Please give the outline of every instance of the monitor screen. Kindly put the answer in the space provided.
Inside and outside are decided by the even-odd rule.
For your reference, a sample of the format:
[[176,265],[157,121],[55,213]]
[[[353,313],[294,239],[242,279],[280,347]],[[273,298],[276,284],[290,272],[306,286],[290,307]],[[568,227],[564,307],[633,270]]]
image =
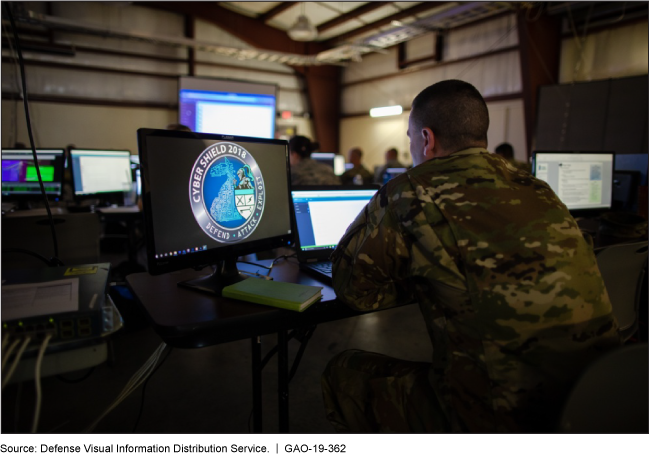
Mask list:
[[219,293],[222,281],[241,280],[232,273],[238,256],[289,245],[292,241],[288,141],[281,140],[231,136],[163,130],[139,129],[138,136],[143,192],[143,207],[145,218],[148,269],[151,274],[159,274],[184,268],[213,264],[218,264],[216,277],[206,278],[201,289]]
[[336,175],[342,175],[345,171],[345,160],[344,156],[331,152],[314,152],[309,156],[313,159],[317,161],[325,164],[331,167]]
[[179,122],[197,132],[268,138],[274,138],[275,129],[277,85],[228,80],[190,77],[181,77],[179,81]]
[[559,198],[567,207],[571,211],[610,209],[612,204],[612,195],[614,164],[614,152],[553,151],[533,151],[533,170],[536,177],[548,183]]
[[75,196],[82,196],[115,193],[122,193],[131,189],[133,180],[131,166],[130,151],[126,150],[71,149],[70,152]]
[[404,167],[398,167],[396,168],[387,168],[384,173],[382,177],[382,183],[385,184],[392,179],[401,174],[406,172],[408,170]]
[[[2,197],[32,197],[41,195],[41,192],[32,151],[27,149],[16,149],[2,148]],[[64,149],[36,149],[39,168],[46,194],[53,197],[61,197],[64,166]]]
[[334,249],[338,244],[349,226],[376,193],[378,189],[344,189],[340,188],[323,189],[319,188],[313,189],[301,189],[292,191],[296,225],[300,248],[303,251],[326,249]]

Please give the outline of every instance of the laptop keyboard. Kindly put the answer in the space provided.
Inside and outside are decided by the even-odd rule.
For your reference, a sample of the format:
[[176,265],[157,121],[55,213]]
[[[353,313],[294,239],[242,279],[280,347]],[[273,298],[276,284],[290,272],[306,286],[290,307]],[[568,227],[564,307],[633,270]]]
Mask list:
[[310,263],[309,266],[313,269],[323,273],[329,276],[331,276],[332,270],[332,263],[329,261],[326,261],[322,262]]

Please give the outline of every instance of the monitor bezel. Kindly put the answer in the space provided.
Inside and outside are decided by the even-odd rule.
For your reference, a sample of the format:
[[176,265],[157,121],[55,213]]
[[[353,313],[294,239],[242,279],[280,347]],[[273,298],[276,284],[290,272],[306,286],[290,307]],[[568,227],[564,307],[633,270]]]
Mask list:
[[[584,155],[588,154],[595,155],[612,155],[612,181],[610,184],[609,206],[582,208],[569,208],[566,203],[562,202],[567,208],[571,214],[578,216],[589,216],[604,212],[611,211],[613,207],[613,186],[616,158],[616,152],[611,150],[566,150],[556,151],[540,149],[541,150],[534,150],[532,154],[532,174],[537,178],[536,169],[537,171],[537,154],[551,154],[555,155],[560,154],[577,154]],[[561,201],[560,197],[557,198]]]
[[291,184],[289,162],[289,149],[287,140],[249,137],[193,132],[188,132],[142,128],[137,131],[140,162],[142,178],[142,196],[146,246],[146,252],[148,272],[153,275],[159,275],[189,268],[197,268],[216,264],[220,261],[226,261],[236,257],[282,247],[290,246],[293,242],[294,237],[293,220],[288,221],[290,233],[252,241],[245,241],[240,244],[229,244],[206,250],[191,253],[191,255],[156,259],[156,235],[153,219],[151,200],[151,190],[148,185],[147,148],[147,139],[152,136],[164,137],[237,142],[264,143],[284,146],[287,176],[287,202],[290,219],[292,215]]
[[[45,192],[49,201],[59,201],[63,194],[63,190],[65,182],[66,152],[64,148],[53,148],[39,147],[35,149],[37,153],[45,151],[49,151],[59,153],[56,157],[60,174],[59,180],[60,186],[59,192],[57,193]],[[3,200],[17,202],[37,201],[43,198],[39,187],[36,192],[23,194],[10,193],[6,194],[0,190]],[[29,154],[30,159],[33,160],[33,151],[28,148],[1,148],[0,153],[0,160],[2,160],[2,156],[6,153],[24,152]]]

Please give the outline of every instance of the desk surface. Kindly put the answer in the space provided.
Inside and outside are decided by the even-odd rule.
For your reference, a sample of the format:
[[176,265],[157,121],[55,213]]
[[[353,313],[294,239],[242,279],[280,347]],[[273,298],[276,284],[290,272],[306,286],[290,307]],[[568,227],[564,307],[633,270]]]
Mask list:
[[[208,268],[200,272],[188,270],[153,277],[147,273],[139,273],[127,276],[126,282],[149,317],[157,332],[168,345],[184,348],[200,347],[242,339],[349,317],[362,314],[352,310],[338,301],[332,288],[324,284],[300,270],[295,260],[281,260],[273,268],[271,276],[276,280],[323,287],[323,299],[301,313],[216,296],[180,287],[176,283],[209,274]],[[240,270],[254,271],[252,266],[239,263]]]

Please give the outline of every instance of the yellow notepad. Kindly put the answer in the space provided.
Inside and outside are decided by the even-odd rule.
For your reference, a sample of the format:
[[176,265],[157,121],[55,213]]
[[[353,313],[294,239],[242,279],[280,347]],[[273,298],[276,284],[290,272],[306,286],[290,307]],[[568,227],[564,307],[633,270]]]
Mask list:
[[222,296],[245,301],[260,304],[301,312],[322,297],[321,287],[253,278],[247,278],[247,279],[226,287],[222,290]]

